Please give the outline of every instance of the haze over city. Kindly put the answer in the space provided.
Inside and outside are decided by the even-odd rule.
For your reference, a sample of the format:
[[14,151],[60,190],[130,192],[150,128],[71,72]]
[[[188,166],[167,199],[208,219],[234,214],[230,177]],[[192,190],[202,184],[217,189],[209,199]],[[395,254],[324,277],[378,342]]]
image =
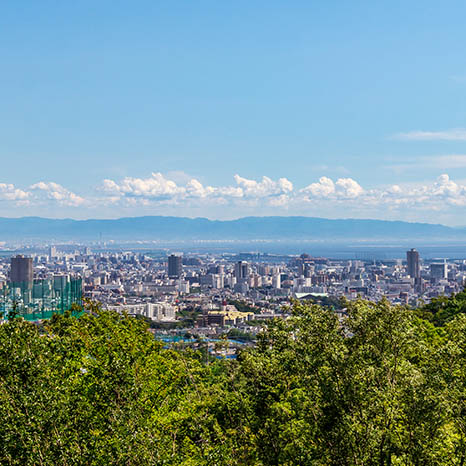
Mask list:
[[333,218],[374,218],[462,225],[466,198],[466,66],[464,60],[464,3],[459,1],[435,2],[381,2],[318,3],[265,1],[249,2],[168,2],[139,1],[133,9],[121,1],[44,2],[3,2],[0,8],[2,71],[0,78],[0,155],[3,163],[0,179],[0,216],[15,217],[34,215],[56,218],[112,218],[142,215],[167,215],[229,219],[252,215],[300,215]]

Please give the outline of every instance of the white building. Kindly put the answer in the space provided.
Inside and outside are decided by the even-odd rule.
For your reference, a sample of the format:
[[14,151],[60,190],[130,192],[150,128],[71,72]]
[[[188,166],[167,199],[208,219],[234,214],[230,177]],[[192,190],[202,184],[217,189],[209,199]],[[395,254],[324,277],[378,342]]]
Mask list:
[[118,312],[126,311],[131,315],[142,315],[154,321],[165,321],[174,320],[176,316],[176,308],[169,303],[163,302],[158,302],[154,303],[148,303],[132,304],[117,306],[108,306],[107,310],[114,310]]

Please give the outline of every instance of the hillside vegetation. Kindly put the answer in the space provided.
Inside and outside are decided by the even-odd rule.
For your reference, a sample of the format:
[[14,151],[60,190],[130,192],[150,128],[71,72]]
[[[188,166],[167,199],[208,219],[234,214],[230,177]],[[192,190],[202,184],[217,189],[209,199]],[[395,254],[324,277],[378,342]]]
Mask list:
[[14,318],[0,327],[0,464],[11,465],[436,465],[464,465],[466,457],[466,318],[459,303],[466,296],[456,296],[418,312],[381,302],[377,304],[361,301],[348,304],[348,316],[342,324],[333,312],[317,305],[296,304],[292,319],[272,322],[259,337],[257,347],[243,350],[235,361],[218,361],[206,365],[198,352],[166,350],[153,338],[144,321],[96,309],[82,317],[56,316],[41,327]]

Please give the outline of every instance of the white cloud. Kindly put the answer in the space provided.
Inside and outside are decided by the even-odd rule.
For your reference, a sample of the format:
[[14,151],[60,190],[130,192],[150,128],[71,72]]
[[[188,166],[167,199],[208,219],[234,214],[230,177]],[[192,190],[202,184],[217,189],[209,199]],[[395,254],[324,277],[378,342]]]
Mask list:
[[397,185],[392,186],[385,190],[373,190],[371,193],[372,198],[380,204],[384,204],[388,207],[395,207],[401,205],[426,209],[430,208],[435,209],[445,208],[449,206],[461,206],[466,205],[466,186],[463,186],[451,180],[447,174],[441,174],[434,183],[422,185],[401,187]]
[[343,198],[355,198],[361,196],[364,192],[363,188],[354,180],[350,178],[339,178],[335,183],[329,178],[324,176],[319,179],[319,182],[311,184],[301,190],[301,192],[308,196],[309,199],[314,198],[345,199]]
[[214,195],[216,191],[214,187],[208,186],[204,187],[199,181],[195,179],[191,179],[186,186],[186,190],[187,194],[193,197],[204,198]]
[[234,178],[237,184],[243,191],[245,197],[263,197],[288,193],[293,192],[293,185],[287,178],[281,178],[277,181],[274,181],[267,176],[263,176],[261,182],[244,178],[236,174]]
[[363,186],[353,178],[332,178],[323,176],[301,189],[295,189],[287,178],[272,179],[265,176],[258,179],[250,179],[234,175],[235,183],[217,186],[206,185],[194,178],[178,183],[168,178],[167,174],[153,173],[145,178],[126,177],[120,180],[104,179],[98,190],[100,194],[83,197],[54,182],[41,181],[24,190],[10,184],[0,183],[0,200],[4,201],[3,205],[27,205],[31,208],[37,207],[39,212],[59,206],[68,207],[79,207],[96,212],[113,211],[114,217],[126,212],[136,215],[144,213],[178,215],[206,214],[222,216],[278,214],[321,215],[367,216],[381,218],[393,217],[418,219],[422,211],[425,218],[435,219],[433,212],[449,215],[466,205],[466,180],[452,180],[445,172],[432,182],[369,187]]
[[402,192],[402,188],[398,185],[392,185],[387,189],[387,193],[390,194],[396,195],[401,193]]
[[302,189],[301,192],[308,194],[313,197],[327,197],[335,193],[335,183],[329,178],[324,176],[319,179],[319,182],[313,183]]
[[54,182],[44,182],[42,181],[37,183],[30,186],[30,189],[37,192],[38,194],[43,193],[48,200],[55,201],[61,205],[68,206],[75,206],[75,207],[84,205],[86,203],[85,199],[69,190],[65,188],[61,185]]
[[242,188],[241,187],[225,186],[226,187],[221,187],[215,188],[218,195],[227,198],[241,198],[244,196],[244,192]]
[[265,176],[258,180],[248,179],[235,174],[236,186],[208,186],[193,178],[183,185],[179,185],[160,173],[153,173],[149,178],[125,178],[120,182],[105,179],[100,189],[106,194],[107,203],[120,203],[124,206],[190,206],[198,208],[216,205],[224,205],[230,208],[262,209],[267,207],[288,210],[293,209],[297,210],[304,209],[306,205],[323,206],[345,206],[349,209],[392,209],[414,207],[421,209],[438,209],[442,207],[466,205],[466,187],[450,179],[448,175],[444,174],[431,184],[406,186],[392,185],[385,188],[365,189],[353,178],[339,178],[335,180],[325,176],[296,192],[291,182],[285,178],[274,180]]
[[102,183],[101,190],[107,193],[118,194],[120,193],[120,189],[118,185],[112,180],[108,179],[104,179]]
[[128,199],[140,198],[149,201],[170,203],[187,202],[191,199],[201,199],[208,202],[221,203],[236,200],[249,200],[278,197],[286,194],[290,194],[293,190],[293,185],[287,178],[280,178],[277,182],[265,176],[260,181],[252,180],[235,175],[236,186],[222,186],[216,187],[203,185],[199,180],[193,178],[181,185],[159,173],[153,173],[147,178],[138,178],[126,177],[119,183],[113,180],[105,179],[99,189],[102,192],[114,202],[120,200],[128,202]]
[[150,199],[158,199],[169,198],[185,192],[185,188],[178,187],[175,182],[166,178],[160,173],[152,173],[150,177],[146,178],[136,178],[128,177],[124,178],[120,184],[118,184],[112,180],[107,179],[103,181],[102,191],[113,194],[118,194],[129,197],[138,197]]
[[343,197],[350,198],[355,198],[363,194],[364,190],[356,181],[350,178],[341,178],[337,180],[336,185],[337,189],[337,193]]
[[301,198],[297,196],[289,201],[297,205],[301,201],[314,203],[315,205],[326,206],[344,205],[349,209],[388,209],[409,208],[425,210],[439,210],[457,206],[466,206],[466,186],[451,180],[447,174],[441,174],[432,184],[410,185],[403,186],[394,185],[384,188],[363,189],[356,181],[350,178],[341,178],[335,181],[325,177],[321,177],[318,182],[313,183],[299,191]]
[[12,184],[0,183],[0,200],[11,201],[21,202],[25,202],[30,198],[30,193],[17,188]]
[[402,140],[417,141],[432,141],[436,140],[441,141],[466,141],[466,129],[458,128],[456,129],[452,129],[441,131],[414,131],[402,133],[399,133],[393,136],[394,139]]
[[285,194],[282,194],[282,195],[270,198],[268,202],[270,206],[275,207],[281,207],[286,208],[290,205],[291,199],[291,197]]

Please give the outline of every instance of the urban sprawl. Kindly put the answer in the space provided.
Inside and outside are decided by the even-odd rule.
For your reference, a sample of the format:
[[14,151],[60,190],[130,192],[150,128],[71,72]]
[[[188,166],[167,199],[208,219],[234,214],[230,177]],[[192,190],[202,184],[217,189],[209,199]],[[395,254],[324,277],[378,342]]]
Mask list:
[[[125,252],[93,252],[87,247],[75,252],[63,251],[52,245],[46,253],[27,256],[3,257],[0,261],[0,286],[3,291],[3,310],[15,303],[16,309],[26,313],[49,306],[51,311],[63,309],[64,291],[70,283],[78,283],[83,297],[100,303],[104,309],[116,310],[147,319],[153,328],[170,333],[179,333],[195,327],[197,334],[220,334],[227,327],[254,334],[255,329],[266,319],[287,317],[291,300],[313,300],[330,306],[339,312],[340,297],[352,300],[360,298],[376,301],[386,298],[392,303],[415,307],[441,295],[449,295],[462,291],[466,276],[466,260],[423,260],[415,249],[407,251],[406,258],[382,261],[336,260],[304,254],[297,256],[283,256],[260,253],[226,254],[151,254],[131,251]],[[45,299],[49,295],[56,298]]]

